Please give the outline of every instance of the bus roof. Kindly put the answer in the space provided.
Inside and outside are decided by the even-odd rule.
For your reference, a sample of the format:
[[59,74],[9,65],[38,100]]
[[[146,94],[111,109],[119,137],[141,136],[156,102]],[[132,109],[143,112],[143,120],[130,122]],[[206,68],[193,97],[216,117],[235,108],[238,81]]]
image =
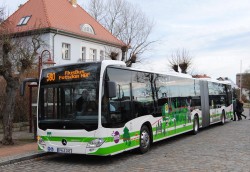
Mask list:
[[113,60],[106,60],[102,61],[102,62],[105,67],[104,68],[104,69],[108,66],[110,65],[119,66],[122,68],[124,68],[137,71],[153,73],[168,75],[175,76],[179,77],[192,79],[197,80],[201,80],[206,81],[219,83],[224,84],[231,85],[233,84],[229,81],[220,81],[216,79],[208,78],[193,78],[191,75],[187,74],[180,73],[176,72],[168,72],[156,71],[152,71],[139,68],[127,67],[126,66],[125,62]]
[[[102,66],[101,73],[103,73],[107,66],[115,66],[126,69],[138,71],[143,72],[155,73],[160,74],[169,75],[183,78],[187,78],[195,80],[201,80],[206,81],[219,83],[224,84],[232,85],[233,84],[229,81],[220,81],[215,79],[207,78],[193,78],[191,75],[187,74],[180,73],[176,72],[167,72],[147,70],[139,68],[127,67],[126,66],[125,62],[117,60],[102,60],[104,61],[90,62],[84,62],[84,64],[87,63],[101,63]],[[73,63],[71,64],[58,65],[56,66],[50,68],[53,68],[62,67],[70,65],[78,65],[82,63]]]

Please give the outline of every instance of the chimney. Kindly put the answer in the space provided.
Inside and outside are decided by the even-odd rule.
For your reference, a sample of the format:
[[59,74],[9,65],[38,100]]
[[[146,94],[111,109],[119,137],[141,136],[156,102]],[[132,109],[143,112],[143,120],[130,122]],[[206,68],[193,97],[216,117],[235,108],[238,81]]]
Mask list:
[[73,7],[77,7],[77,0],[69,0],[69,1],[72,5]]

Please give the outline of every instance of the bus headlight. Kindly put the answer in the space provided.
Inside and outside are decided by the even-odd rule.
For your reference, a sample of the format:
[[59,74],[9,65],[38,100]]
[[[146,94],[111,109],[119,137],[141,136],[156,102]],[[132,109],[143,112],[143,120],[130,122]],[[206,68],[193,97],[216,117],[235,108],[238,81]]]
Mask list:
[[46,146],[46,143],[45,142],[42,138],[38,136],[37,138],[38,142],[38,144],[43,150]]
[[100,138],[96,138],[98,139],[95,139],[91,141],[87,144],[87,148],[94,148],[99,147],[104,143],[104,139]]

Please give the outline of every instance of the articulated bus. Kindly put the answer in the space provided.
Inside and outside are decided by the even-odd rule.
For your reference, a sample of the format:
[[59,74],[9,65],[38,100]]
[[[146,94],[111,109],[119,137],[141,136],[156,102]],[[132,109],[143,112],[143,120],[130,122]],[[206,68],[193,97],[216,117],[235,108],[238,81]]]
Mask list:
[[137,148],[142,154],[149,150],[152,143],[184,133],[189,132],[196,134],[199,130],[212,124],[219,123],[223,124],[232,118],[233,110],[231,84],[215,80],[207,80],[197,79],[179,74],[174,74],[158,73],[125,67],[125,62],[109,60],[105,60],[101,62],[81,63],[69,65],[59,66],[43,69],[39,81],[37,124],[37,136],[39,148],[47,152],[51,152],[81,154],[105,156],[117,154],[129,150]]

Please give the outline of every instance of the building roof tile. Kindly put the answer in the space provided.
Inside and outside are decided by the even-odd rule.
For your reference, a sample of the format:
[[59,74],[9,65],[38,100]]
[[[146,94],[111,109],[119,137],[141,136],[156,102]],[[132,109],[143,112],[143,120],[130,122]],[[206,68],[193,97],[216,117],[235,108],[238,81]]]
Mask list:
[[[86,12],[83,8],[78,5],[74,6],[67,0],[29,0],[23,5],[7,19],[11,25],[9,26],[12,33],[24,32],[33,30],[46,28],[55,29],[61,31],[96,40],[112,44],[119,46],[124,46],[125,44],[114,36],[99,23]],[[84,24],[88,24],[93,27],[95,34],[88,33],[81,31],[80,26]],[[18,26],[19,21],[26,16],[31,16],[27,24],[25,25]]]

